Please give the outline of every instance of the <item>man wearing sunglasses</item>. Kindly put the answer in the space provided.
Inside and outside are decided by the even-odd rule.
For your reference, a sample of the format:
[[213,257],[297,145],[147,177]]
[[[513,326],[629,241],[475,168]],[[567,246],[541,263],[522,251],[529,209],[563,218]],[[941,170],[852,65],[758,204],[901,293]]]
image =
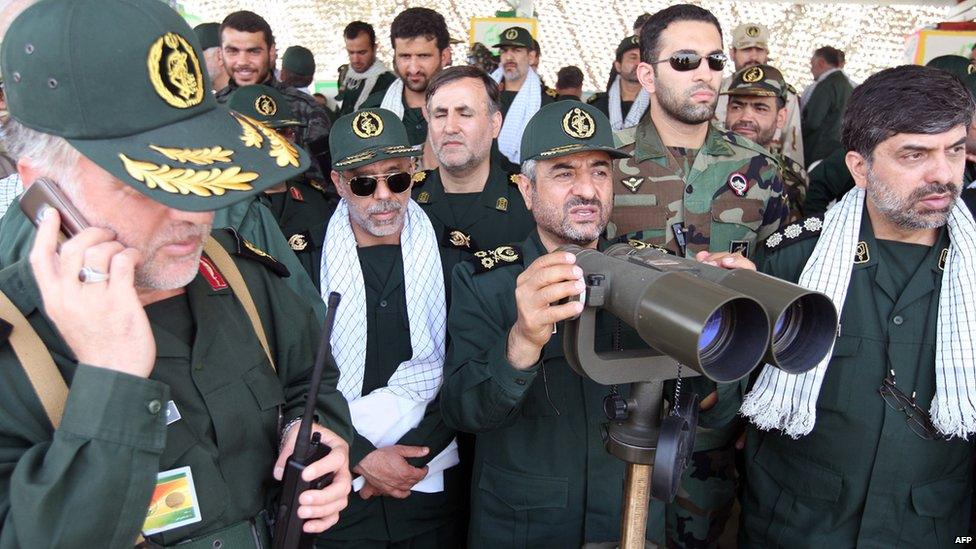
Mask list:
[[436,399],[442,381],[446,334],[446,298],[437,237],[427,215],[410,197],[414,158],[420,155],[420,146],[412,146],[401,119],[386,109],[364,109],[337,119],[329,140],[334,161],[331,177],[342,198],[328,223],[313,235],[313,245],[322,253],[317,277],[323,297],[334,290],[344,296],[337,314],[332,344],[340,375],[339,388],[349,403],[355,435],[350,451],[350,468],[355,476],[349,505],[330,534],[318,538],[318,547],[348,547],[351,542],[368,547],[460,547],[463,543],[456,515],[460,514],[462,488],[454,432],[444,425]]
[[[624,463],[606,452],[602,440],[603,403],[607,388],[575,374],[566,362],[562,346],[564,320],[577,315],[583,307],[576,301],[559,304],[560,300],[578,295],[583,288],[582,271],[574,265],[575,256],[554,250],[566,244],[603,249],[608,243],[601,238],[613,206],[612,160],[627,154],[615,149],[608,119],[595,107],[567,99],[541,108],[526,127],[521,147],[525,154],[519,181],[520,190],[537,223],[537,230],[520,244],[500,246],[459,264],[454,270],[450,322],[451,346],[445,368],[445,382],[441,401],[445,422],[459,430],[475,433],[477,443],[471,489],[470,547],[573,547],[619,540]],[[660,542],[662,531],[660,503],[653,504],[647,538]],[[600,344],[613,338],[609,332]]]
[[970,320],[976,313],[976,223],[959,197],[965,161],[965,140],[974,112],[973,98],[956,77],[937,69],[907,65],[878,72],[854,90],[843,120],[844,159],[857,184],[827,214],[788,226],[768,238],[757,261],[761,271],[826,293],[842,312],[832,355],[807,374],[790,375],[766,366],[745,398],[741,411],[751,422],[746,439],[746,470],[739,540],[742,547],[950,547],[968,532],[972,490],[973,436],[976,431],[976,366],[972,361],[976,327]]
[[427,92],[427,115],[429,122],[429,140],[440,168],[419,172],[414,177],[413,197],[430,218],[438,237],[445,281],[449,283],[454,266],[478,251],[492,249],[503,244],[522,241],[535,228],[535,222],[527,209],[517,186],[517,171],[506,170],[492,153],[492,144],[502,125],[498,86],[483,70],[471,66],[458,66],[445,69],[433,78]]
[[[653,14],[643,27],[640,40],[641,60],[637,70],[638,79],[651,96],[649,113],[634,127],[615,134],[624,151],[634,155],[614,163],[615,204],[607,234],[612,238],[640,240],[667,248],[678,255],[691,256],[700,251],[737,252],[751,258],[758,242],[777,230],[788,214],[778,166],[768,151],[748,140],[719,130],[712,123],[726,59],[723,49],[721,27],[712,13],[694,5],[678,4]],[[733,425],[709,423],[709,413],[703,413],[702,420],[710,429],[698,429],[695,458],[685,475],[676,502],[668,507],[669,544],[715,546],[734,504]],[[715,385],[698,377],[692,384],[703,398],[703,409],[715,401]],[[734,390],[738,385],[728,385],[721,391]]]

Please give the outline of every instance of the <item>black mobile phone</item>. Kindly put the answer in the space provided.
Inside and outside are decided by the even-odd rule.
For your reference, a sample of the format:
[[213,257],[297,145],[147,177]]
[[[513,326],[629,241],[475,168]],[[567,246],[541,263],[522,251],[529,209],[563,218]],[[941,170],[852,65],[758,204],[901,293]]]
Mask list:
[[29,186],[20,199],[20,208],[36,227],[40,222],[39,216],[45,205],[52,207],[60,213],[61,222],[60,230],[65,239],[70,238],[90,225],[59,188],[55,182],[46,178],[38,178],[33,184]]

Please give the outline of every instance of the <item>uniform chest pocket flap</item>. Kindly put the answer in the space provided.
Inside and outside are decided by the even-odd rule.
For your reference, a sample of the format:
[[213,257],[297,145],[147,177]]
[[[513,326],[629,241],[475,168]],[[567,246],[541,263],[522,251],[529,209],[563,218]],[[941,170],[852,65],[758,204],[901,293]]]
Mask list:
[[911,490],[912,503],[917,515],[933,518],[946,517],[959,510],[969,491],[970,484],[965,474],[946,477],[913,486]]
[[766,206],[766,200],[747,197],[741,197],[731,192],[726,192],[711,202],[711,214],[713,222],[740,225],[747,227],[752,231],[758,230],[764,218]]
[[566,508],[568,499],[568,479],[561,477],[553,477],[527,474],[509,471],[485,462],[482,471],[478,484],[478,488],[493,495],[513,510],[518,511],[547,508]]
[[280,381],[271,367],[264,360],[262,362],[245,373],[243,377],[245,383],[255,399],[259,408],[264,411],[277,407],[285,402],[284,393]]

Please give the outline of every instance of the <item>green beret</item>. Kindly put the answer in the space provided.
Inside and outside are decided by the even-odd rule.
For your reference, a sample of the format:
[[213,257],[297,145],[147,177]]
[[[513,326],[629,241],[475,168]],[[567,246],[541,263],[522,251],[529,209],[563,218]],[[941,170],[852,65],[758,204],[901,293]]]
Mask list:
[[314,75],[316,66],[313,53],[308,49],[302,46],[291,46],[284,52],[282,60],[282,68],[287,70],[292,73],[303,76],[310,76]]
[[211,23],[203,23],[198,25],[193,29],[199,40],[201,48],[203,51],[216,47],[220,47],[220,23],[209,22]]
[[552,103],[539,109],[526,125],[521,141],[520,156],[522,161],[533,159],[545,160],[587,151],[602,151],[607,153],[613,158],[624,158],[630,155],[615,148],[610,122],[604,114],[593,106],[574,100],[566,100]]
[[333,124],[329,137],[329,143],[333,170],[349,170],[389,158],[422,156],[422,145],[411,146],[403,123],[393,112],[380,108],[360,110],[341,117]]

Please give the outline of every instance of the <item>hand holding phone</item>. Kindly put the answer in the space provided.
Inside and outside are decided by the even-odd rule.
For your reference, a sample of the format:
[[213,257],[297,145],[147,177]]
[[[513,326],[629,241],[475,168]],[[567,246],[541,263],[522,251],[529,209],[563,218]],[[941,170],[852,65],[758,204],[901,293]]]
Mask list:
[[76,235],[89,226],[84,218],[54,181],[46,178],[39,178],[29,186],[20,199],[20,208],[36,227],[40,225],[40,215],[46,206],[52,207],[59,212],[61,219],[60,233],[64,236],[59,240],[62,242]]

